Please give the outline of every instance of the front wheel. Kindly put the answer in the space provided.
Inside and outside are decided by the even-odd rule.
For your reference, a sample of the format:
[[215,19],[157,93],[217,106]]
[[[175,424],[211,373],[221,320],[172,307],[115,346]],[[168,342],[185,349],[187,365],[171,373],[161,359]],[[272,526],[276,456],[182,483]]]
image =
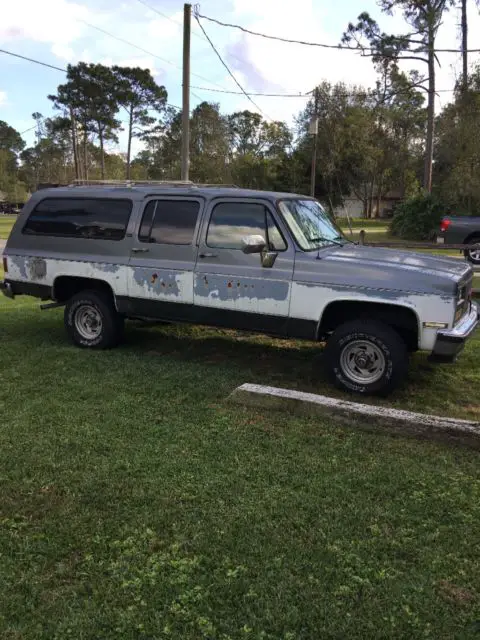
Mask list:
[[75,345],[86,348],[106,349],[117,345],[120,341],[123,333],[124,323],[123,317],[119,315],[115,308],[111,297],[101,291],[87,290],[74,295],[66,304],[64,316],[65,326],[68,334]]
[[389,395],[402,381],[406,375],[408,367],[408,354],[406,345],[398,333],[388,326],[380,322],[365,320],[359,320],[346,323],[338,327],[330,337],[325,350],[325,357],[328,375],[334,384],[341,389],[351,392],[368,395]]
[[480,236],[476,236],[469,241],[469,244],[474,245],[469,248],[465,250],[465,257],[474,265],[480,265]]

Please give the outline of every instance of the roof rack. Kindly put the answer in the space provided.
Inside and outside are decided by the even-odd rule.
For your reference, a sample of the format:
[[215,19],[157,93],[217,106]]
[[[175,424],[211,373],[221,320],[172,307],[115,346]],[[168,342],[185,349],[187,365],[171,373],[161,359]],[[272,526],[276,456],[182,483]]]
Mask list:
[[192,186],[204,188],[233,188],[237,189],[241,188],[239,186],[234,184],[212,183],[201,183],[197,184],[193,184]]
[[127,187],[142,186],[193,186],[193,182],[189,181],[173,180],[169,181],[155,180],[100,180],[80,179],[76,179],[68,186],[123,186]]
[[175,180],[102,180],[76,179],[68,186],[106,186],[127,187],[144,186],[179,187],[210,188],[239,188],[238,186],[233,184],[211,183],[195,183],[191,181]]

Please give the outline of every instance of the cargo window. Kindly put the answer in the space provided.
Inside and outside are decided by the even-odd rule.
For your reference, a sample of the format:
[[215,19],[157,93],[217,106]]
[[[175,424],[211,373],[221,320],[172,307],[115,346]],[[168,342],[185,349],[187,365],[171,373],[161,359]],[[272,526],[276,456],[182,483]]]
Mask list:
[[284,251],[287,247],[284,239],[273,218],[264,205],[255,203],[237,202],[225,202],[215,206],[211,216],[207,237],[207,245],[213,248],[242,249],[242,239],[249,235],[262,235],[266,240],[271,251]]
[[23,229],[23,233],[29,235],[36,235],[83,238],[111,240],[118,241],[124,239],[132,208],[131,200],[80,198],[46,198],[38,203],[30,215]]
[[139,241],[147,243],[185,245],[192,245],[200,207],[199,201],[187,200],[152,200],[146,205],[142,219],[139,234]]

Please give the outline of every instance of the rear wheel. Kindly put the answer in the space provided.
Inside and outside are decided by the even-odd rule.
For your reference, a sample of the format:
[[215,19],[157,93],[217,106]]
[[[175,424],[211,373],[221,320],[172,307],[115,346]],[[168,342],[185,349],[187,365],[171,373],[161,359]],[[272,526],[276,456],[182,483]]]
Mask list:
[[465,250],[465,256],[472,264],[476,265],[480,265],[480,235],[469,239],[468,244],[472,244],[476,245]]
[[91,290],[87,290],[74,295],[66,304],[64,316],[65,327],[69,336],[75,345],[86,348],[106,349],[117,345],[123,336],[124,321],[123,317],[119,315],[114,306],[113,301],[107,293]]
[[346,391],[368,395],[386,395],[392,392],[401,382],[405,377],[408,367],[408,353],[406,345],[398,333],[388,326],[380,322],[365,320],[359,320],[346,323],[337,328],[328,340],[325,352],[325,357],[328,375],[336,386]]

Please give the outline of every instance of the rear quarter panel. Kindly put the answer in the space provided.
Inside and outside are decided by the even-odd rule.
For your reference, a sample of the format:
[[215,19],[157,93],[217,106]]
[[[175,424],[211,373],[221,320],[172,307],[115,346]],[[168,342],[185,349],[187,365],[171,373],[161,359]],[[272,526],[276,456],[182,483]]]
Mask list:
[[[28,217],[38,202],[46,197],[69,197],[64,194],[41,191],[33,195],[20,214],[8,239],[4,253],[8,261],[8,279],[13,281],[28,282],[53,287],[56,279],[61,276],[75,276],[101,280],[108,283],[116,295],[127,295],[127,272],[133,240],[132,236],[137,224],[142,201],[124,194],[111,197],[132,200],[132,209],[125,237],[119,241],[99,239],[25,235],[22,231]],[[102,194],[90,194],[78,193],[82,197],[102,197]]]

